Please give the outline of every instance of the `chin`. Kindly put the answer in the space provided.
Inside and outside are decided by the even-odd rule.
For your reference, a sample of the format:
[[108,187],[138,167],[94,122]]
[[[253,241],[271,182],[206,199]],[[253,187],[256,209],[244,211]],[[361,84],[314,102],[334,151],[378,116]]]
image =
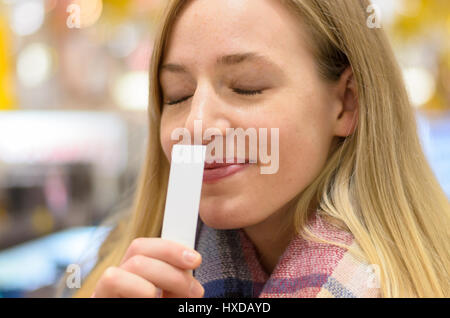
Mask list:
[[228,210],[223,209],[216,207],[217,208],[200,209],[199,214],[200,218],[204,224],[210,227],[215,229],[224,230],[242,228],[249,225],[247,220],[243,220],[242,216],[246,214],[240,213],[238,209]]

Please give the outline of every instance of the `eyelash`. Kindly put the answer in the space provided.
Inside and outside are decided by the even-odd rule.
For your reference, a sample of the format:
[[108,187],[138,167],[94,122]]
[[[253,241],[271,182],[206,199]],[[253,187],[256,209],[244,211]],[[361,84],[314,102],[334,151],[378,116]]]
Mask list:
[[178,104],[188,99],[189,98],[191,97],[186,97],[184,98],[176,101],[170,102],[165,103],[168,105],[173,105]]
[[245,90],[239,89],[235,88],[237,89],[233,89],[233,91],[239,94],[244,95],[253,95],[262,94],[263,90]]
[[[237,89],[233,89],[233,91],[239,94],[244,95],[248,95],[252,96],[253,95],[262,94],[263,92],[263,90],[247,90]],[[170,102],[168,102],[165,104],[172,105],[178,104],[190,98],[192,96],[188,96],[176,101]]]

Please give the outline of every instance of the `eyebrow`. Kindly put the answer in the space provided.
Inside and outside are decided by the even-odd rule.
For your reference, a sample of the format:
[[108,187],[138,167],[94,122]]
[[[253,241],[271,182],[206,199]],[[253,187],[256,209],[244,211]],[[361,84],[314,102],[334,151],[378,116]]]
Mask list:
[[216,64],[221,65],[233,65],[241,63],[247,61],[259,61],[269,63],[271,63],[266,57],[255,52],[249,52],[247,53],[242,53],[227,55],[220,57],[216,60]]
[[[246,53],[239,53],[222,56],[216,59],[216,64],[219,65],[227,65],[227,66],[240,64],[240,63],[253,61],[258,62],[265,64],[269,64],[273,65],[274,63],[272,62],[265,56],[255,52],[248,52]],[[187,73],[187,69],[186,66],[181,64],[168,63],[160,66],[160,71],[166,70],[175,73]]]

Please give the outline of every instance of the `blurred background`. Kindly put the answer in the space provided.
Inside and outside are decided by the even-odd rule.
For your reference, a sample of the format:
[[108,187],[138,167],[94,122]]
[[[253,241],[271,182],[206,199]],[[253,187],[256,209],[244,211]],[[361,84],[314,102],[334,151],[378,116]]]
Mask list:
[[[0,297],[45,297],[54,295],[56,283],[69,264],[78,264],[86,259],[82,274],[86,274],[95,261],[96,250],[110,227],[99,224],[114,211],[128,204],[144,153],[146,134],[146,111],[148,95],[148,71],[156,23],[166,0],[0,0]],[[368,17],[374,13],[388,33],[403,70],[411,101],[415,108],[423,147],[438,178],[450,198],[450,0],[377,0],[367,13]]]

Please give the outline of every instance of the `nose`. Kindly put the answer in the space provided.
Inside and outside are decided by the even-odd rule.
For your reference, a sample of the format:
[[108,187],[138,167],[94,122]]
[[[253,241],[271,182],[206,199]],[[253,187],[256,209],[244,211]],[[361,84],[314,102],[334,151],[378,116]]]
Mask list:
[[215,138],[226,136],[226,129],[230,127],[230,122],[226,115],[226,108],[224,103],[217,94],[213,86],[205,79],[202,83],[198,82],[197,88],[192,98],[189,112],[185,122],[185,128],[189,130],[191,136],[195,140],[191,140],[192,144],[199,144],[206,145],[212,141]]

